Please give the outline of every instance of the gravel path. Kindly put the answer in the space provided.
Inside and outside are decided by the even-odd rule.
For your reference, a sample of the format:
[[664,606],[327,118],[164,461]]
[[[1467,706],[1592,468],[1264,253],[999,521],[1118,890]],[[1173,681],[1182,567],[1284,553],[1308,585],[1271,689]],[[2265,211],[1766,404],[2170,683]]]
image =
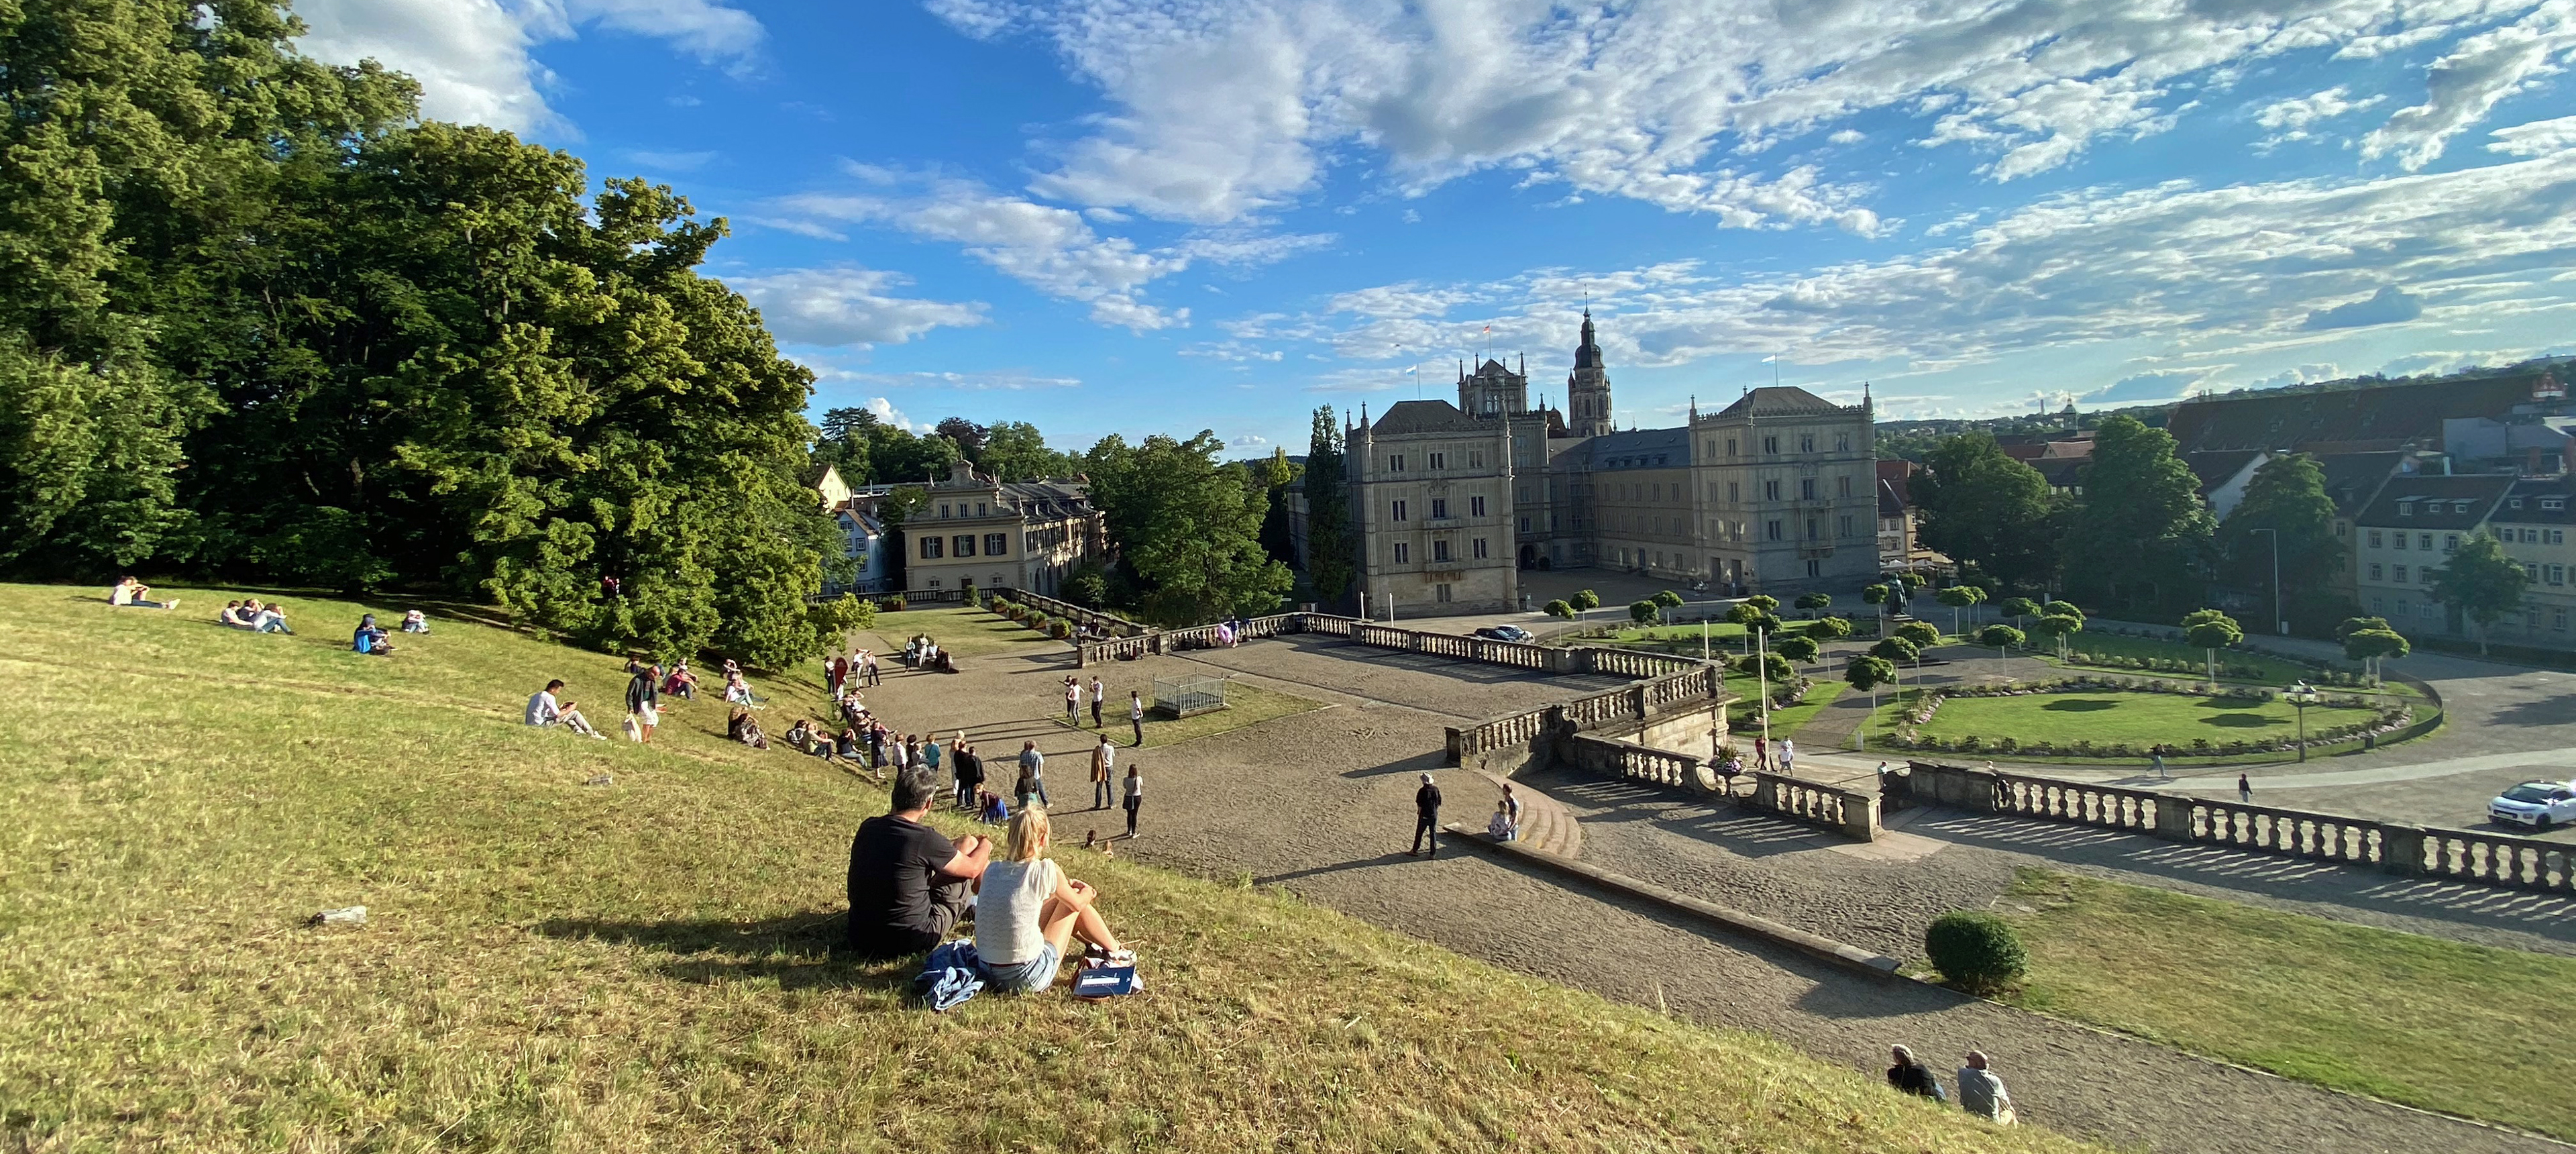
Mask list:
[[[1442,725],[1588,692],[1592,686],[1365,650],[1313,638],[1115,664],[1101,672],[1115,693],[1160,673],[1220,667],[1335,706],[1136,755],[1149,784],[1140,840],[1120,852],[1210,876],[1251,876],[1352,914],[1495,963],[1709,1023],[1769,1033],[1820,1057],[1875,1073],[1889,1043],[1904,1042],[1946,1064],[1972,1045],[1993,1054],[2027,1120],[2129,1149],[2169,1151],[2443,1151],[2448,1154],[2559,1148],[2552,1143],[2344,1096],[1916,985],[1861,977],[1752,942],[1723,938],[1652,908],[1601,898],[1464,849],[1425,861],[1404,856],[1416,772],[1441,766]],[[1042,726],[1071,655],[1056,663],[1002,661],[951,677],[891,673],[870,704],[908,728],[969,729],[991,751],[1005,735],[1035,734],[1049,753],[1078,751],[1088,737]],[[1933,904],[1956,905],[1947,889],[1899,899],[1825,881],[1739,873],[1706,883],[1787,906],[1842,907],[1849,932],[1874,920],[1888,943]],[[1492,799],[1484,782],[1443,772],[1452,820],[1481,815]],[[1623,850],[1590,848],[1626,836],[1615,818],[1586,825],[1587,854],[1610,865]],[[1063,809],[1056,821],[1067,832],[1118,825],[1117,814]],[[1996,885],[1993,874],[1963,873],[1959,895]],[[1653,819],[1631,816],[1644,837]]]

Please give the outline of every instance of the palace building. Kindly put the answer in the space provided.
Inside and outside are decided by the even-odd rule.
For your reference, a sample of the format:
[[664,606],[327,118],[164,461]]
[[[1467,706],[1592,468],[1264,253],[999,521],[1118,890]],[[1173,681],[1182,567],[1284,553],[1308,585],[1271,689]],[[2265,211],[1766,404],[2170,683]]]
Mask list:
[[1520,569],[1607,567],[1685,582],[1702,581],[1776,595],[1863,584],[1879,576],[1880,499],[1870,399],[1843,407],[1796,387],[1757,387],[1717,413],[1701,414],[1694,403],[1684,427],[1618,430],[1614,418],[1610,379],[1587,309],[1562,411],[1528,402],[1526,373],[1490,359],[1458,376],[1458,401],[1405,401],[1347,429],[1347,465],[1358,538],[1360,593],[1372,611],[1419,615],[1518,609]]

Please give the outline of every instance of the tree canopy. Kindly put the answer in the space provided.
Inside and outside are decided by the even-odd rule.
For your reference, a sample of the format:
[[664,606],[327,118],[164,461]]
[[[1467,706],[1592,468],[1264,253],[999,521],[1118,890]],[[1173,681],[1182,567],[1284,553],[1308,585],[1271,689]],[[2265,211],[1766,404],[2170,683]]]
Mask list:
[[2270,588],[2276,555],[2281,589],[2291,591],[2323,588],[2344,564],[2345,544],[2334,533],[2335,506],[2325,490],[2323,474],[2314,459],[2304,454],[2288,454],[2271,459],[2257,469],[2240,501],[2217,530],[2216,542],[2226,560],[2228,576],[2239,585]]
[[1306,472],[1308,582],[1320,602],[1338,603],[1351,592],[1356,571],[1356,546],[1345,474],[1345,446],[1342,426],[1331,406],[1321,406],[1313,413]]
[[2083,595],[2142,604],[2175,602],[2194,592],[2193,567],[2205,553],[2213,533],[2210,519],[2199,498],[2197,478],[2176,455],[2172,436],[2120,414],[2103,422],[2097,429],[2092,462],[2082,470],[2083,499],[2071,518],[2062,556],[2068,585]]
[[2436,600],[2456,608],[2478,627],[2482,653],[2487,647],[2487,635],[2494,624],[2520,608],[2523,592],[2529,578],[2524,566],[2505,553],[2498,539],[2482,530],[2467,537],[2430,582],[2429,594]]
[[1262,548],[1257,537],[1266,507],[1260,486],[1243,467],[1218,464],[1223,445],[1213,432],[1203,431],[1185,442],[1159,434],[1132,448],[1118,435],[1102,439],[1085,456],[1092,496],[1141,585],[1140,608],[1152,622],[1168,625],[1200,624],[1234,614],[1255,615],[1274,611],[1293,585],[1293,575]]
[[2064,530],[2058,502],[2047,481],[2035,468],[2006,454],[1990,433],[1976,432],[1944,438],[1926,456],[1926,470],[1909,480],[1907,494],[1921,516],[1920,538],[1926,545],[1958,560],[1971,562],[2009,587],[2036,588],[2048,585],[2057,569],[2058,538]]

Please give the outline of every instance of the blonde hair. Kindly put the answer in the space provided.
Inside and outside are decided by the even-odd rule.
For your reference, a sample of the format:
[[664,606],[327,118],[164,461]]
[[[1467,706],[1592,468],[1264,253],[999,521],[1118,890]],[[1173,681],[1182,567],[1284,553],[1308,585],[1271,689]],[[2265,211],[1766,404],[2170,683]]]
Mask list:
[[1016,861],[1034,861],[1039,857],[1041,844],[1049,836],[1050,826],[1045,807],[1031,804],[1012,816],[1008,830],[1007,860]]

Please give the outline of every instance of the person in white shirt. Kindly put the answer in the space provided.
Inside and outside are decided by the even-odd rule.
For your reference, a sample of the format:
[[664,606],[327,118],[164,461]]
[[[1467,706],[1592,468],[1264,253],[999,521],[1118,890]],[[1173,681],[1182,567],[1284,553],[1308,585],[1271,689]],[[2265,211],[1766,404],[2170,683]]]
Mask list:
[[1496,841],[1515,841],[1517,837],[1517,823],[1511,815],[1509,802],[1498,803],[1497,810],[1489,821],[1487,832]]
[[1091,714],[1095,730],[1103,728],[1103,711],[1105,699],[1105,689],[1099,678],[1095,676],[1091,680],[1088,688]]
[[1794,744],[1791,739],[1784,737],[1777,744],[1776,754],[1781,773],[1786,774],[1794,771],[1795,751]]
[[974,944],[986,981],[999,992],[1036,993],[1052,985],[1073,938],[1079,937],[1114,964],[1132,964],[1134,955],[1124,949],[1096,908],[1098,893],[1086,883],[1067,878],[1059,865],[1044,856],[1050,840],[1049,822],[1043,806],[1021,809],[1011,820],[1005,858],[985,865],[976,895]]
[[598,733],[573,705],[559,701],[557,691],[566,687],[562,679],[553,679],[540,691],[529,699],[526,709],[526,724],[536,727],[548,727],[559,724],[576,733],[604,740],[606,735]]
[[1139,692],[1131,689],[1130,719],[1134,732],[1133,747],[1142,747],[1142,736],[1141,724],[1144,712]]
[[1988,1057],[1979,1051],[1971,1050],[1964,1055],[1965,1065],[1956,1072],[1960,1106],[1967,1112],[2002,1125],[2015,1125],[2017,1117],[2009,1095],[2000,1079],[1988,1067]]
[[1065,680],[1065,702],[1066,720],[1068,724],[1078,726],[1083,696],[1083,690],[1079,680],[1069,676]]

